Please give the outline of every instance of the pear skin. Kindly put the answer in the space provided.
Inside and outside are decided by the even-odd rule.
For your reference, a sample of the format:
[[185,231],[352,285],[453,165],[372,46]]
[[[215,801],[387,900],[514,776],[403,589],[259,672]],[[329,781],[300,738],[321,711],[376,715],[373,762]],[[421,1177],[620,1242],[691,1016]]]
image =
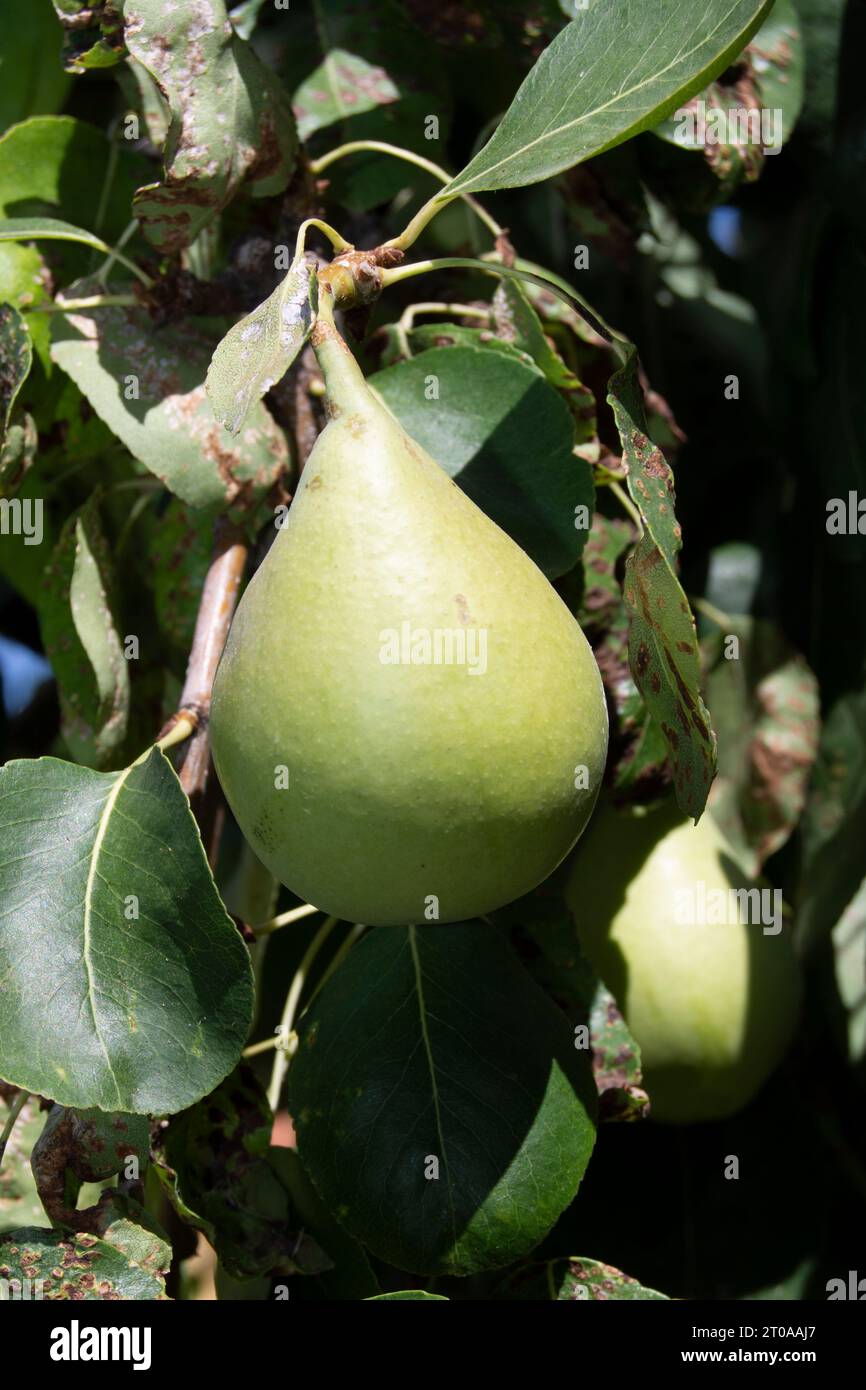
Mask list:
[[330,417],[305,466],[288,518],[239,604],[215,681],[211,722],[215,766],[233,813],[256,854],[282,883],[330,915],[375,926],[461,920],[487,912],[529,891],[552,872],[584,829],[600,786],[607,750],[607,711],[596,661],[578,624],[530,558],[474,505],[374,396],[334,326],[320,318],[312,340],[325,377]]
[[754,895],[748,908],[731,910],[730,890],[755,891],[736,863],[734,851],[708,812],[695,827],[671,804],[639,818],[600,807],[569,868],[566,896],[585,953],[615,998],[640,1049],[653,1118],[678,1124],[723,1118],[741,1109],[756,1093],[787,1049],[797,1020],[800,998],[799,968],[787,925],[761,920]]

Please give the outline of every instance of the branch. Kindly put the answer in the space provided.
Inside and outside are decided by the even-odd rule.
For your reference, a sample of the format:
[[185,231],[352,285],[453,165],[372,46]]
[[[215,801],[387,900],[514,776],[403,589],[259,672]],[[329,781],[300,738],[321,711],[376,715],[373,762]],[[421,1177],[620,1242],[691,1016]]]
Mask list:
[[205,801],[210,760],[209,718],[213,682],[234,612],[249,549],[244,532],[221,517],[215,525],[213,556],[203,587],[188,666],[179,708],[193,714],[197,721],[194,733],[184,750],[179,769],[180,782],[190,800],[207,848],[208,838],[205,832],[212,822],[211,808]]

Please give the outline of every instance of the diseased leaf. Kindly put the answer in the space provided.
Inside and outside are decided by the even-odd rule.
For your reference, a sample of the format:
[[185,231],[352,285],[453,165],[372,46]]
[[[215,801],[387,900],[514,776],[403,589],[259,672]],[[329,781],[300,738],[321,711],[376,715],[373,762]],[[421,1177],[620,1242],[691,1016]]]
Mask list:
[[231,329],[216,348],[207,374],[206,387],[215,416],[232,435],[239,434],[251,407],[284,376],[309,336],[314,318],[315,278],[308,263],[302,260],[294,263],[282,282],[266,300]]
[[313,1001],[299,1024],[299,1045],[289,1072],[289,1104],[295,1123],[301,1160],[323,1199],[342,1224],[383,1260],[414,1272],[465,1274],[504,1265],[529,1252],[574,1197],[594,1143],[594,1094],[588,1058],[574,1049],[568,1024],[512,957],[500,929],[478,923],[372,930],[359,941]]
[[793,133],[803,98],[805,56],[800,21],[791,0],[776,0],[773,9],[732,68],[682,106],[682,110],[656,127],[653,133],[683,149],[700,151],[720,182],[729,190],[743,180],[752,181],[760,175],[765,163],[765,148],[776,154]]
[[495,1292],[496,1299],[544,1301],[668,1300],[668,1296],[642,1285],[635,1279],[612,1266],[581,1257],[553,1259],[542,1264],[527,1264],[508,1276]]
[[400,93],[385,71],[366,62],[363,58],[338,48],[333,48],[327,53],[322,64],[296,90],[293,102],[298,121],[298,134],[305,141],[312,132],[340,120],[398,100]]
[[[366,0],[314,0],[302,10],[293,7],[281,20],[285,42],[280,73],[287,88],[293,92],[292,104],[304,140],[313,140],[316,153],[355,140],[375,140],[393,143],[430,157],[427,120],[434,113],[438,122],[437,140],[445,142],[449,132],[451,101],[448,77],[441,63],[418,61],[427,49],[410,7],[393,0],[377,0],[374,13]],[[360,150],[327,169],[331,197],[356,213],[384,203],[405,188],[428,185],[429,176],[401,161],[376,152]]]
[[[269,490],[289,459],[285,438],[262,403],[253,404],[245,427],[235,443],[228,439],[214,416],[206,394],[205,379],[214,341],[188,323],[156,329],[144,310],[112,307],[54,315],[52,358],[73,380],[100,416],[128,449],[176,495],[193,507],[248,507]],[[68,296],[84,297],[93,292],[92,282],[82,281],[69,288]]]
[[164,0],[127,0],[124,9],[124,35],[129,52],[153,76],[172,112],[164,152],[165,180],[138,189],[133,208],[151,242],[164,254],[173,255],[187,247],[237,193],[242,184],[248,184],[254,194],[272,196],[287,187],[297,155],[297,134],[288,96],[254,52],[232,29],[223,0],[197,4],[193,21],[187,9]]
[[449,1301],[446,1297],[421,1290],[404,1290],[385,1294],[374,1295],[369,1297],[363,1301]]
[[102,767],[116,763],[126,737],[130,699],[129,664],[124,655],[122,639],[113,610],[115,581],[110,553],[103,534],[96,497],[71,516],[64,527],[48,568],[46,591],[39,606],[41,629],[47,655],[58,682],[62,713],[62,732],[73,758]]
[[235,1279],[250,1279],[270,1274],[321,1273],[332,1265],[307,1232],[295,1228],[294,1215],[288,1191],[269,1160],[273,1115],[253,1072],[242,1066],[196,1106],[172,1120],[162,1136],[156,1171],[168,1195],[183,1219],[207,1234],[226,1270]]
[[825,721],[801,826],[803,850],[801,872],[795,904],[796,930],[805,950],[814,950],[825,942],[857,895],[864,875],[863,847],[866,842],[866,692],[861,690],[841,697],[830,710]]
[[[418,441],[478,505],[527,552],[549,578],[571,570],[582,549],[586,536],[583,507],[591,518],[595,492],[589,464],[573,455],[574,425],[569,409],[538,369],[502,353],[465,347],[433,349],[373,375],[369,381],[414,440]],[[427,393],[430,376],[438,382],[439,399],[432,408]]]
[[121,14],[124,0],[58,0],[53,0],[55,11],[64,31],[63,53],[66,71],[76,73],[113,66],[124,57],[123,29]]
[[[120,1247],[90,1233],[69,1233],[29,1227],[0,1234],[0,1276],[10,1282],[27,1280],[31,1295],[48,1301],[161,1300],[165,1298],[164,1269],[155,1270],[153,1257],[150,1250],[144,1264],[140,1264]],[[139,1246],[134,1253],[142,1253]]]
[[104,1233],[105,1209],[101,1202],[84,1210],[76,1209],[83,1184],[99,1184],[118,1174],[126,1175],[128,1161],[134,1158],[141,1178],[147,1165],[150,1145],[149,1122],[144,1116],[89,1110],[71,1110],[55,1104],[50,1111],[42,1131],[32,1150],[31,1167],[43,1208],[53,1226],[64,1226],[73,1231],[90,1231],[98,1235]]
[[99,773],[51,758],[6,763],[0,776],[0,1077],[68,1107],[164,1115],[186,1108],[214,1088],[236,1064],[251,1022],[252,988],[248,951],[218,898],[188,802],[166,757],[155,749],[120,773]]
[[675,497],[672,473],[660,449],[648,437],[634,348],[626,353],[622,366],[610,379],[608,400],[613,410],[622,446],[629,491],[641,514],[646,529],[626,563],[624,594],[630,617],[629,650],[631,672],[651,714],[661,728],[670,751],[677,802],[682,810],[697,820],[703,812],[716,767],[716,738],[700,692],[700,667],[695,623],[676,573],[676,557],[681,545],[681,530],[675,516]]
[[620,575],[625,556],[636,541],[636,529],[626,520],[611,519],[596,512],[582,559],[583,586],[576,614],[594,652],[607,694],[611,719],[608,759],[605,776],[614,801],[650,803],[664,793],[671,780],[667,745],[658,723],[653,719],[630,671],[628,641],[629,619],[623,596]]
[[692,0],[691,5],[672,8],[667,0],[606,0],[579,11],[542,54],[520,88],[493,136],[462,172],[447,185],[440,196],[447,199],[459,193],[516,187],[539,182],[655,125],[729,65],[770,10],[773,0]]
[[[757,877],[765,861],[786,843],[800,819],[805,804],[808,781],[817,754],[820,729],[820,702],[817,681],[803,658],[792,649],[779,630],[767,621],[738,617],[703,645],[711,661],[707,677],[707,697],[719,738],[719,774],[711,794],[711,809],[752,877]],[[736,659],[731,659],[727,644],[732,636],[738,643]]]
[[18,310],[8,303],[0,303],[0,445],[4,444],[14,404],[19,391],[30,370],[32,359],[32,345],[27,325]]

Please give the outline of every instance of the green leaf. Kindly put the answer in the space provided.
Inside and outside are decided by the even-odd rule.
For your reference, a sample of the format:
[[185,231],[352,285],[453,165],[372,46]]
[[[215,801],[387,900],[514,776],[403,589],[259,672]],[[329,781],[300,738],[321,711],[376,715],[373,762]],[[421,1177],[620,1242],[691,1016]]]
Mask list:
[[18,310],[8,303],[0,303],[0,445],[4,442],[17,395],[30,370],[32,362],[32,345],[27,325]]
[[28,1288],[41,1290],[41,1297],[47,1301],[158,1300],[165,1299],[164,1271],[155,1272],[153,1266],[154,1253],[151,1244],[146,1245],[147,1257],[142,1265],[132,1255],[142,1253],[142,1246],[126,1244],[128,1253],[108,1240],[89,1233],[68,1233],[30,1227],[0,1234],[0,1277],[10,1281],[30,1281]]
[[45,591],[38,607],[44,645],[58,683],[61,701],[63,735],[74,760],[104,767],[115,763],[126,738],[130,698],[129,667],[113,610],[116,583],[110,551],[102,531],[97,501],[94,497],[67,520],[52,556]]
[[109,248],[103,240],[87,230],[55,218],[29,216],[0,220],[0,241],[58,240],[80,243],[100,252],[108,252]]
[[295,1121],[300,1156],[323,1200],[341,1224],[390,1264],[421,1273],[465,1274],[506,1264],[532,1250],[575,1195],[593,1147],[595,1099],[588,1059],[574,1048],[569,1025],[515,961],[499,929],[477,923],[401,929],[378,928],[361,939],[312,1003],[300,1022],[298,1048],[289,1072],[289,1105]]
[[65,222],[97,232],[109,240],[120,236],[129,223],[131,200],[136,187],[147,178],[151,165],[143,156],[126,147],[129,143],[121,139],[114,145],[98,126],[67,116],[34,117],[7,130],[0,140],[0,218],[60,213]]
[[581,1257],[553,1259],[542,1264],[528,1264],[509,1275],[496,1291],[494,1298],[512,1300],[552,1301],[668,1300],[668,1296],[642,1285],[635,1279],[612,1266]]
[[[371,376],[370,382],[410,435],[434,457],[470,498],[524,549],[550,579],[571,570],[582,549],[588,531],[577,524],[585,519],[577,509],[585,506],[590,518],[595,500],[590,465],[573,455],[574,425],[567,405],[537,370],[501,353],[465,347],[433,349]],[[431,380],[437,384],[438,398],[430,399]]]
[[367,1298],[363,1301],[450,1301],[442,1295],[432,1294],[422,1290],[403,1290],[397,1292],[375,1295]]
[[[262,403],[254,404],[241,438],[233,444],[215,419],[205,391],[205,379],[214,341],[189,323],[156,329],[146,311],[112,307],[54,315],[52,359],[71,377],[99,415],[128,449],[176,495],[193,507],[245,507],[265,494],[289,460],[285,438]],[[86,296],[95,290],[92,282],[82,281],[69,288],[69,296]]]
[[215,416],[233,436],[239,433],[252,406],[285,375],[310,333],[314,318],[315,278],[307,261],[299,260],[294,263],[283,280],[267,299],[232,328],[217,347],[207,373],[206,387]]
[[[46,1215],[38,1194],[30,1162],[31,1153],[45,1124],[46,1118],[45,1112],[41,1111],[39,1097],[31,1097],[22,1108],[6,1147],[0,1167],[0,1235],[17,1227],[44,1224]],[[0,1098],[0,1131],[8,1118],[9,1103]]]
[[662,730],[670,752],[677,801],[682,811],[698,820],[703,811],[716,768],[716,738],[700,690],[701,676],[695,622],[676,574],[676,557],[681,545],[681,531],[676,519],[673,475],[660,449],[648,438],[635,349],[630,348],[620,369],[611,377],[608,396],[622,445],[629,491],[639,510],[646,529],[626,563],[624,598],[630,614],[629,649],[631,672],[650,712]]
[[268,1274],[319,1273],[331,1263],[306,1231],[296,1229],[289,1193],[271,1163],[269,1143],[274,1116],[250,1068],[240,1067],[199,1104],[173,1119],[162,1134],[157,1173],[168,1195],[184,1220],[206,1233],[226,1271],[235,1279],[252,1279]]
[[727,67],[770,11],[773,0],[695,0],[688,6],[671,7],[667,0],[606,0],[580,12],[547,47],[523,83],[491,139],[439,196],[450,198],[460,193],[524,186],[544,180],[655,125]]
[[251,972],[246,947],[218,899],[190,807],[167,758],[155,749],[121,773],[98,773],[50,758],[9,762],[0,772],[0,902],[0,1077],[68,1107],[162,1114],[184,1109],[212,1089],[235,1065],[249,1029],[252,1004]]
[[61,107],[70,84],[60,65],[60,29],[48,5],[27,0],[5,0],[3,46],[0,55],[0,130],[5,130],[14,123],[33,115],[53,113]]
[[232,30],[223,0],[213,0],[199,8],[193,29],[186,9],[169,0],[139,0],[125,14],[125,40],[130,53],[152,75],[169,106],[171,117],[164,150],[165,180],[138,189],[133,209],[150,241],[164,254],[174,255],[190,245],[245,184],[258,196],[272,196],[285,190],[296,161],[297,134],[288,96],[251,48]]

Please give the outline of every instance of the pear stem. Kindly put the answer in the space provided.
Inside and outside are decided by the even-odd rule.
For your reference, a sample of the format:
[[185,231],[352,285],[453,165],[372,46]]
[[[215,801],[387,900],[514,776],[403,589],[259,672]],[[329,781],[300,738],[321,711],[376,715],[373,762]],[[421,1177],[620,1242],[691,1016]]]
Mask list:
[[[430,173],[442,183],[447,184],[451,182],[452,176],[440,166],[413,151],[384,142],[373,140],[360,140],[349,142],[330,151],[310,164],[311,171],[317,175],[337,160],[355,152],[378,152],[403,160]],[[414,226],[421,214],[417,215],[400,236],[384,244],[404,249],[412,244],[421,230],[452,199],[442,200],[438,195],[421,210],[432,208],[425,220],[418,226],[414,235],[409,236],[410,228]],[[493,217],[468,193],[460,196],[478,217],[497,238],[503,230]],[[438,208],[432,205],[439,201]]]
[[181,710],[173,717],[173,721],[166,733],[155,741],[155,746],[163,752],[184,741],[194,733],[198,725],[196,714]]
[[278,915],[259,925],[252,927],[252,931],[257,938],[270,935],[281,928],[315,914],[320,910],[311,904],[304,904]]
[[497,262],[461,257],[441,257],[388,269],[383,269],[381,273],[382,284],[385,288],[417,275],[448,268],[470,269],[534,284],[557,296],[581,315],[598,335],[616,348],[620,340],[607,326],[602,323],[577,293],[562,281],[517,268],[511,268]]
[[[337,923],[338,918],[328,917],[313,938],[296,971],[289,988],[277,1035],[280,1040],[288,1039],[291,1035],[300,998],[311,968],[321,948]],[[268,1099],[272,1112],[276,1114],[289,1060],[283,1047],[279,1047],[274,1060],[268,1093]]]
[[369,405],[369,388],[357,361],[335,326],[333,314],[334,310],[333,291],[323,278],[320,282],[319,309],[318,316],[311,335],[311,343],[325,381],[326,395],[329,399],[339,398],[343,406],[354,404],[358,409]]
[[307,229],[314,227],[321,231],[331,243],[338,254],[352,249],[352,245],[348,242],[333,228],[329,224],[318,218],[312,217],[303,221],[298,230],[295,249],[295,261],[299,260],[304,254]]

